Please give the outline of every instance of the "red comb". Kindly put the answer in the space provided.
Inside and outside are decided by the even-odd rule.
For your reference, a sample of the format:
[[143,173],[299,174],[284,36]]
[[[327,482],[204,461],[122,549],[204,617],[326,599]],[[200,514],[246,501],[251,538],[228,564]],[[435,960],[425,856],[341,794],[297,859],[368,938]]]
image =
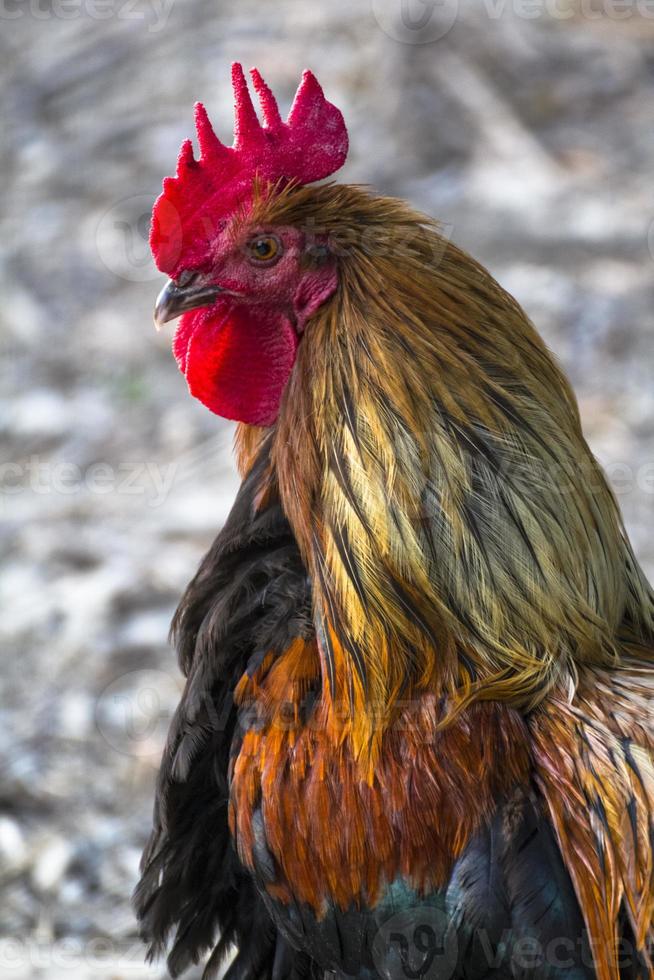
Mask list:
[[264,122],[259,122],[241,65],[236,63],[231,67],[235,102],[234,146],[226,147],[215,135],[203,104],[195,104],[195,117],[200,159],[195,161],[191,140],[182,143],[174,177],[165,178],[162,191],[153,208],[150,244],[157,268],[173,278],[178,270],[199,265],[207,256],[207,247],[223,220],[251,195],[255,175],[267,182],[292,181],[305,184],[327,177],[342,166],[347,155],[348,135],[341,112],[326,100],[318,82],[310,71],[304,72],[286,122],[282,120],[274,96],[256,69],[251,70],[252,81],[259,100]]

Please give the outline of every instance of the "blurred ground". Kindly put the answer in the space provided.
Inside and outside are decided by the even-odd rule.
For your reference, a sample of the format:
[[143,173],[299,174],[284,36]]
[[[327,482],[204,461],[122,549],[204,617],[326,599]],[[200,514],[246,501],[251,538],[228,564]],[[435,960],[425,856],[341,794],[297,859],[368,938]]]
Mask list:
[[176,599],[228,510],[237,483],[230,458],[231,429],[189,398],[169,352],[170,338],[151,330],[151,308],[160,283],[146,247],[149,207],[191,126],[193,100],[205,100],[221,136],[232,134],[228,66],[234,58],[260,66],[287,107],[303,66],[312,67],[349,122],[352,150],[344,176],[408,198],[443,220],[447,233],[475,254],[522,302],[574,380],[589,441],[611,475],[640,559],[654,574],[654,307],[652,290],[654,237],[654,3],[469,0],[459,3],[386,0],[228,4],[195,0],[3,0],[0,16],[0,81],[5,107],[0,155],[5,199],[0,227],[2,386],[0,397],[0,498],[2,695],[0,713],[0,976],[11,978],[160,977],[162,968],[144,968],[128,901],[149,822],[155,764],[180,685],[165,634]]

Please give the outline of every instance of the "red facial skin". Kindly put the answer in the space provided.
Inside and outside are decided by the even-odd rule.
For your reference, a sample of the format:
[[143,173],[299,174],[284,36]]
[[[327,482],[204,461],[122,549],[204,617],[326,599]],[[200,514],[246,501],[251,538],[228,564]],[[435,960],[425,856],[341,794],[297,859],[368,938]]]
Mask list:
[[[192,394],[213,412],[225,418],[259,426],[271,426],[277,417],[283,392],[292,371],[298,347],[308,320],[334,292],[338,282],[335,260],[328,255],[317,265],[303,261],[303,253],[316,242],[308,243],[303,232],[295,228],[244,227],[241,223],[237,238],[229,227],[220,234],[211,249],[210,259],[195,281],[202,284],[219,286],[227,290],[210,306],[189,311],[181,318],[173,343],[173,352]],[[260,235],[276,237],[280,245],[277,257],[263,262],[253,256],[247,245]]]

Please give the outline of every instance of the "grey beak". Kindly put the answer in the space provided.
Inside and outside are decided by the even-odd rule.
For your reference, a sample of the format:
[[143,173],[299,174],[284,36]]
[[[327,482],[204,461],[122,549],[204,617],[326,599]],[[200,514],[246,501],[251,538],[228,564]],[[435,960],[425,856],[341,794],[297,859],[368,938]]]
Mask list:
[[213,285],[191,285],[180,287],[170,279],[164,287],[157,298],[154,310],[154,322],[157,329],[167,322],[176,318],[186,311],[212,304],[220,293],[224,291],[221,287]]

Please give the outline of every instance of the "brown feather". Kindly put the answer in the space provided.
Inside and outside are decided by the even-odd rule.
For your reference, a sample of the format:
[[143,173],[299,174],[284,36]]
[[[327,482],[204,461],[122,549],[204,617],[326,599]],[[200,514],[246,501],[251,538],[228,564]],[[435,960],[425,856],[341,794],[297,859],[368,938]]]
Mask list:
[[516,711],[499,704],[474,705],[444,730],[438,727],[439,708],[433,695],[426,694],[416,703],[397,707],[394,725],[383,732],[377,765],[369,780],[362,779],[359,764],[333,713],[318,701],[309,720],[303,716],[304,695],[321,672],[317,649],[297,640],[281,657],[267,659],[253,678],[244,678],[236,695],[240,703],[256,703],[258,724],[247,732],[233,768],[231,788],[231,824],[240,857],[247,867],[255,869],[255,811],[261,810],[267,847],[279,871],[267,890],[280,900],[305,902],[320,915],[329,899],[343,909],[375,905],[384,886],[401,876],[421,894],[445,885],[455,862],[475,832],[494,814],[499,799],[528,782],[530,765],[525,724]]
[[[641,952],[651,938],[654,912],[652,815],[654,810],[652,695],[654,597],[628,542],[615,500],[583,437],[576,401],[565,377],[520,307],[480,265],[440,235],[436,224],[405,205],[356,187],[327,185],[259,195],[253,220],[266,225],[293,225],[324,237],[339,263],[340,289],[307,326],[272,436],[270,473],[312,578],[319,646],[308,656],[321,683],[318,730],[279,731],[248,732],[234,774],[233,823],[244,861],[251,861],[251,810],[261,804],[276,858],[294,892],[318,908],[326,887],[343,903],[399,871],[427,885],[425,864],[412,848],[419,840],[432,856],[430,885],[438,882],[496,792],[497,765],[479,770],[482,748],[475,733],[490,724],[492,753],[504,753],[515,777],[523,774],[525,744],[530,744],[534,769],[591,936],[600,980],[617,980],[618,920],[624,907]],[[257,682],[268,713],[284,684],[302,687],[293,650]],[[420,724],[410,735],[393,730],[407,700],[419,706]],[[312,820],[329,828],[343,811],[348,815],[342,839],[318,841]],[[247,470],[262,434],[240,432],[241,466]],[[452,823],[442,786],[453,779],[464,823]],[[410,794],[424,794],[428,825],[412,823]],[[413,742],[426,726],[443,751]],[[410,759],[411,780],[400,779],[402,752]],[[503,744],[503,726],[513,730],[515,744]],[[361,857],[374,841],[374,860]]]

